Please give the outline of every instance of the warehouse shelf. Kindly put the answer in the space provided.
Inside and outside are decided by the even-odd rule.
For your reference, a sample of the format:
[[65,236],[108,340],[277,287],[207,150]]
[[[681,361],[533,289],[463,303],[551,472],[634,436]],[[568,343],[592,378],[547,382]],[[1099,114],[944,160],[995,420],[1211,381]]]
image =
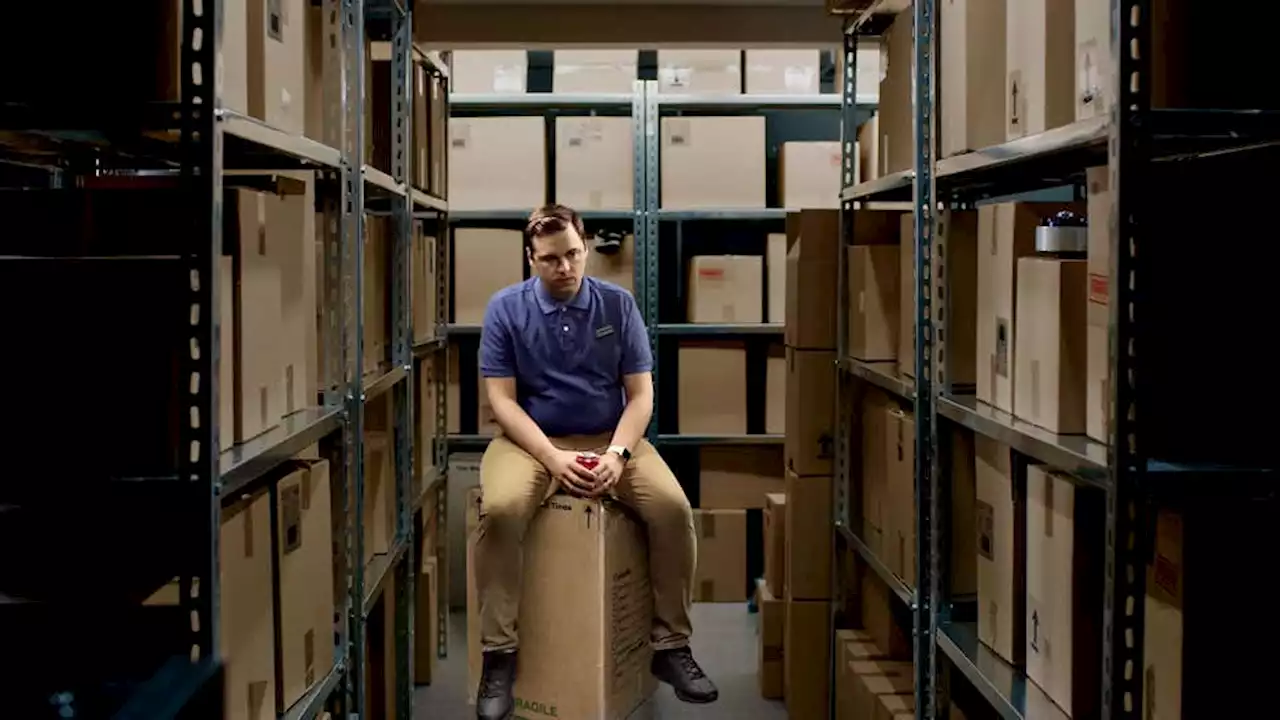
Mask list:
[[863,200],[898,201],[910,201],[912,193],[912,185],[914,178],[914,171],[906,170],[890,174],[849,187],[844,188],[841,194],[842,201]]
[[448,444],[451,446],[456,445],[477,447],[487,445],[494,437],[489,435],[452,433],[448,435]]
[[629,109],[633,102],[633,95],[629,93],[501,93],[490,94],[480,93],[450,93],[450,102],[453,107],[460,110],[517,108],[533,110],[549,110],[559,108],[582,108],[586,109],[612,107]]
[[978,640],[975,623],[947,622],[939,624],[936,632],[937,647],[974,686],[1003,720],[1069,720],[1069,716],[1054,704],[1043,691],[1027,678],[1025,674],[1007,663]]
[[437,490],[440,483],[446,478],[439,468],[433,467],[423,469],[419,484],[420,489],[414,498],[411,507],[411,512],[415,513],[425,505],[432,494]]
[[375,555],[365,566],[364,575],[362,614],[367,617],[376,607],[376,603],[389,581],[394,575],[394,570],[408,550],[409,542],[408,538],[402,537],[396,541],[388,552]]
[[419,208],[436,211],[448,211],[448,205],[447,201],[416,188],[411,188],[411,195],[415,208]]
[[479,335],[481,331],[481,326],[479,325],[450,323],[447,327],[446,332],[446,337],[450,335]]
[[944,396],[937,400],[937,410],[939,414],[982,435],[997,440],[1030,457],[1069,474],[1082,482],[1102,488],[1110,486],[1108,468],[1108,448],[1081,435],[1057,435],[1015,418],[1009,414],[978,401],[972,396]]
[[414,356],[419,358],[424,357],[445,347],[446,343],[446,338],[442,336],[420,341],[416,341],[413,346],[413,350]]
[[916,602],[915,590],[908,585],[892,571],[876,553],[846,524],[841,523],[837,526],[840,533],[864,561],[886,585],[894,595],[906,606],[914,609]]
[[[844,1],[828,2],[829,7],[835,6],[834,14],[851,16],[846,27],[846,32],[852,34],[876,35],[881,33],[898,13],[905,11],[910,5],[910,0],[854,0]],[[849,10],[841,10],[841,6],[849,6]]]
[[[809,95],[799,94],[791,95],[783,94],[769,95],[731,94],[715,95],[670,93],[657,95],[656,102],[661,109],[698,110],[723,111],[732,110],[756,111],[774,109],[812,109],[839,108],[842,97],[837,93]],[[856,103],[861,106],[872,107],[876,105],[877,97],[870,95],[858,96]]]
[[657,332],[666,335],[697,336],[724,335],[781,335],[784,331],[784,324],[780,323],[662,323],[657,326]]
[[656,439],[658,443],[668,445],[722,445],[745,446],[770,445],[783,444],[785,435],[778,434],[659,434]]
[[362,169],[362,174],[367,189],[372,193],[366,196],[366,200],[382,197],[404,197],[406,193],[406,185],[397,181],[387,173],[371,166],[365,165]]
[[[451,222],[511,220],[512,221],[524,221],[532,214],[533,208],[513,209],[467,210],[451,210],[449,218]],[[636,220],[637,212],[630,210],[582,210],[578,212],[584,220]]]
[[226,141],[227,167],[243,167],[251,169],[275,168],[282,169],[281,160],[287,159],[301,167],[337,169],[341,163],[341,154],[339,150],[302,136],[284,132],[263,122],[226,109],[219,109],[215,115],[222,125]]
[[[222,669],[212,658],[194,662],[188,657],[177,656],[164,663],[154,675],[140,686],[113,716],[113,720],[146,720],[179,717],[182,709],[208,707],[210,703],[220,704],[222,700]],[[213,717],[196,713],[195,717]]]
[[660,220],[683,221],[724,220],[757,221],[774,220],[785,220],[787,210],[782,208],[721,208],[719,209],[658,209],[655,214]]
[[898,373],[896,362],[866,362],[847,357],[841,366],[853,375],[862,379],[890,393],[903,400],[914,402],[915,398],[915,384],[912,378]]
[[385,393],[407,378],[410,372],[403,366],[396,366],[385,373],[365,383],[363,388],[362,399],[368,402]]
[[310,687],[305,694],[294,703],[282,716],[282,720],[312,720],[319,716],[329,698],[337,689],[345,671],[345,660],[339,658],[335,664],[321,680]]
[[419,48],[415,48],[415,54],[428,64],[431,70],[443,77],[448,78],[450,74],[449,64],[441,51],[431,50],[423,50]]
[[253,439],[222,452],[220,458],[221,475],[219,493],[222,498],[234,496],[246,486],[273,468],[288,460],[339,428],[342,423],[343,411],[340,407],[304,409],[285,417],[279,425]]

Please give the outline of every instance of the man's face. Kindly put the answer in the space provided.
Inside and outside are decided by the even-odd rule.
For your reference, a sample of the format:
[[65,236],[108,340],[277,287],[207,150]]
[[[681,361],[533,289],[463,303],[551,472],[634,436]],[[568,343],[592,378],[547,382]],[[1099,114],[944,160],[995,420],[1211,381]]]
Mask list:
[[567,227],[564,231],[532,239],[529,255],[531,270],[542,282],[552,296],[561,299],[567,299],[575,295],[580,287],[584,273],[587,251],[584,241],[573,227]]

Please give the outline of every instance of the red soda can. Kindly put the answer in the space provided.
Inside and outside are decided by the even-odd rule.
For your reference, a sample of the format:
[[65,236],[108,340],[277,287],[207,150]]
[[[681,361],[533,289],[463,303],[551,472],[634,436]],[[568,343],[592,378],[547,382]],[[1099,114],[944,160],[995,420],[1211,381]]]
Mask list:
[[599,465],[600,457],[596,453],[587,451],[588,452],[580,452],[577,457],[577,462],[588,470],[593,470]]

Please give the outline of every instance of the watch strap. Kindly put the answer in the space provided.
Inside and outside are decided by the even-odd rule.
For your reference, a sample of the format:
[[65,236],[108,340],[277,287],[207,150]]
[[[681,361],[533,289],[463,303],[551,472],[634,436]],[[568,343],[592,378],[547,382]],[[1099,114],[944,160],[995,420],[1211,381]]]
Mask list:
[[624,446],[618,445],[613,445],[608,447],[606,452],[612,453],[617,455],[625,461],[630,461],[632,454],[629,449]]

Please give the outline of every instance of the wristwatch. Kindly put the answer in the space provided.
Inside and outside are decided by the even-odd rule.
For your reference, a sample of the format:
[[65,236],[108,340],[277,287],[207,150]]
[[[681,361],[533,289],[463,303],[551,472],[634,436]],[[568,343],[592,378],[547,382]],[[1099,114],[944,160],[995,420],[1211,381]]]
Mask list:
[[618,445],[612,445],[607,448],[606,452],[615,454],[617,455],[626,462],[630,461],[632,454],[629,449],[624,446]]

